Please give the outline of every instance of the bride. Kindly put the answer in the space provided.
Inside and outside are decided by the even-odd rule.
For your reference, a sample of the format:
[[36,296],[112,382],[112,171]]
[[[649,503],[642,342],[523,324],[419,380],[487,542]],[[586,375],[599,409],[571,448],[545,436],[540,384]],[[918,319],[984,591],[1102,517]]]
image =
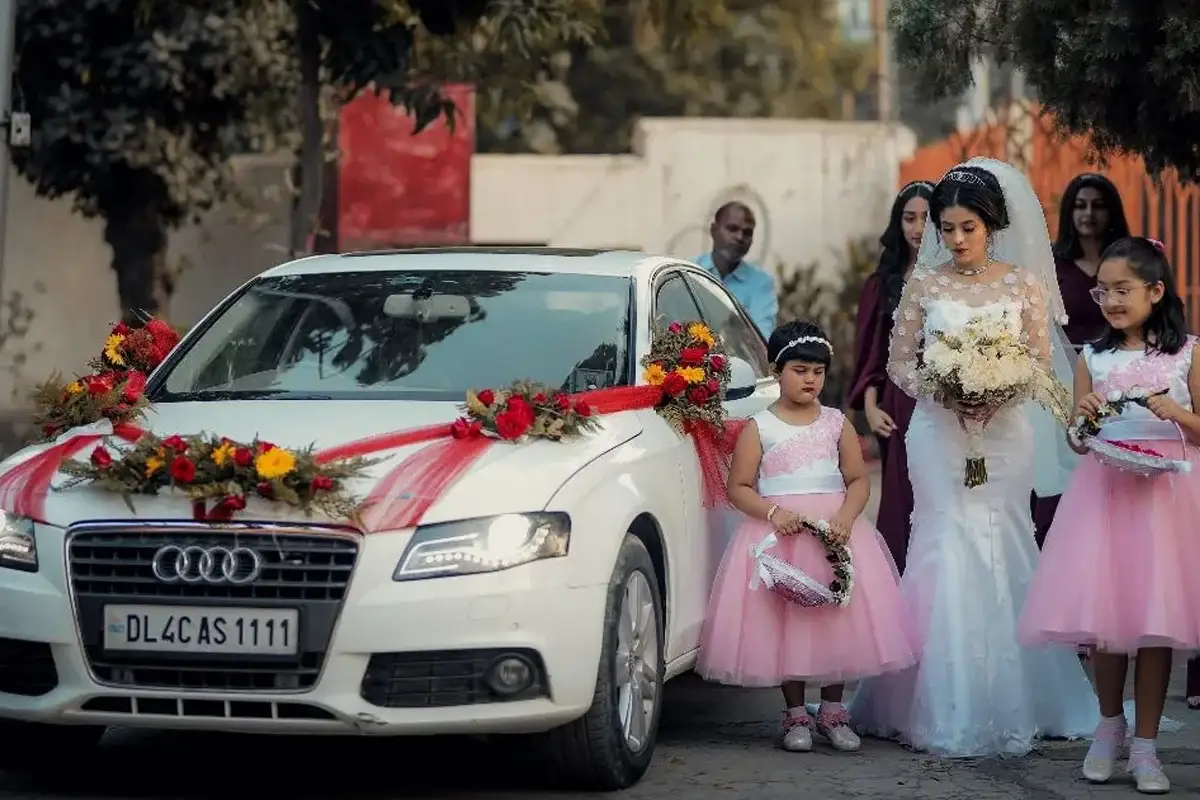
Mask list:
[[946,756],[1020,755],[1030,751],[1037,736],[1084,737],[1099,721],[1097,699],[1073,650],[1025,649],[1016,642],[1016,622],[1038,558],[1029,506],[1036,473],[1031,406],[1000,408],[987,424],[982,442],[989,477],[981,487],[965,488],[963,471],[967,450],[961,419],[972,415],[973,409],[945,407],[931,398],[918,396],[915,378],[922,341],[932,331],[958,330],[978,316],[1004,321],[1060,376],[1072,374],[1058,320],[1065,318],[1042,208],[1024,176],[1009,164],[977,157],[946,173],[931,198],[931,225],[926,228],[915,272],[906,285],[896,316],[888,370],[895,383],[919,401],[906,437],[914,503],[911,540],[901,587],[922,655],[918,666],[863,682],[855,696],[852,715],[863,732],[898,739],[918,749]]

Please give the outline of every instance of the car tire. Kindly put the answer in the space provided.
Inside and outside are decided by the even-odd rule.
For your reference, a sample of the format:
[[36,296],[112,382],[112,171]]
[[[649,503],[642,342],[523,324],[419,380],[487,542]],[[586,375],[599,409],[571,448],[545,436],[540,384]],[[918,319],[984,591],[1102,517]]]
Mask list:
[[61,764],[73,754],[90,749],[99,743],[106,730],[104,726],[51,725],[15,720],[0,720],[0,769],[18,771],[38,769],[39,765]]
[[[609,583],[600,662],[592,705],[582,718],[548,733],[550,755],[562,780],[577,788],[598,791],[614,791],[630,787],[644,775],[653,757],[661,712],[664,675],[664,618],[658,576],[648,550],[636,536],[626,534]],[[642,635],[632,630],[635,619],[642,623]],[[644,699],[640,706],[631,700],[639,695]]]

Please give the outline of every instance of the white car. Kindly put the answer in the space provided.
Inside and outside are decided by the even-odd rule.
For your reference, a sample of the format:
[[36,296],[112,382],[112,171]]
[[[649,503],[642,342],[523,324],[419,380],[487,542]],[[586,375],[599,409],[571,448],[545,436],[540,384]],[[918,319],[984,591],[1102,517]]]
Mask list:
[[[732,517],[704,507],[696,450],[651,409],[603,415],[599,429],[576,440],[493,447],[425,511],[418,527],[365,534],[254,499],[232,522],[194,522],[187,498],[172,492],[132,500],[87,485],[49,493],[42,520],[6,514],[0,534],[0,760],[52,752],[58,764],[64,747],[95,743],[108,726],[281,734],[538,734],[567,778],[596,790],[629,786],[645,772],[654,748],[664,682],[694,665],[710,588]],[[725,341],[734,375],[727,401],[730,415],[746,417],[778,397],[762,337],[717,279],[686,262],[630,252],[462,248],[316,256],[274,267],[241,287],[202,320],[151,377],[144,427],[162,436],[206,432],[248,442],[257,436],[288,447],[336,445],[380,433],[455,420],[468,388],[500,387],[527,378],[572,392],[639,383],[655,320],[704,319]],[[427,316],[412,299],[437,300],[459,315]],[[375,478],[416,448],[386,451]]]

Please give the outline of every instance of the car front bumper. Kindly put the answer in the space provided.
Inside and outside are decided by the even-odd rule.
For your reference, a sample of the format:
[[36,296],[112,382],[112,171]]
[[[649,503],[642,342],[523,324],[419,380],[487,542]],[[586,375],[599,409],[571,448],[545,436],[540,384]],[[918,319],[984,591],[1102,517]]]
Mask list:
[[[390,579],[411,534],[404,532],[355,537],[359,547],[352,577],[333,621],[318,672],[309,688],[232,690],[192,676],[180,686],[149,685],[98,670],[96,650],[89,645],[75,581],[68,580],[68,548],[61,530],[42,527],[39,531],[40,571],[31,574],[0,568],[0,717],[47,723],[290,734],[368,734],[393,735],[515,733],[546,731],[582,716],[591,705],[597,674],[607,593],[606,575],[580,581],[569,558],[538,562],[495,573],[405,582]],[[541,684],[518,699],[505,699],[488,691],[479,671],[499,656],[516,652],[528,656],[540,672]],[[222,665],[223,674],[238,670],[237,660]],[[380,680],[363,680],[370,670]],[[386,687],[403,685],[399,695]]]

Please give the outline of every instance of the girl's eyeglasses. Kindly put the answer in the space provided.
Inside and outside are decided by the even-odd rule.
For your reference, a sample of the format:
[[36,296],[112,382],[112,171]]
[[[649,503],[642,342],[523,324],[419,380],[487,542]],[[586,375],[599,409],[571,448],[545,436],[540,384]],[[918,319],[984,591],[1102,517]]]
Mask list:
[[1088,293],[1095,303],[1099,305],[1103,305],[1110,299],[1118,303],[1123,302],[1128,299],[1133,291],[1133,288],[1123,287],[1111,289],[1107,289],[1098,286],[1090,289]]

